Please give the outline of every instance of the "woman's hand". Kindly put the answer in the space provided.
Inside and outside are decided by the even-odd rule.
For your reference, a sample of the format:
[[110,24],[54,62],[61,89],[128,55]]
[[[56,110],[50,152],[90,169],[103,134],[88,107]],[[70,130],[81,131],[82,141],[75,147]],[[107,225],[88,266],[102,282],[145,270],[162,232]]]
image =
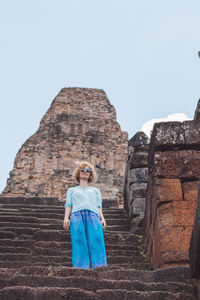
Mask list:
[[70,219],[68,218],[64,218],[63,224],[63,228],[67,230],[68,230],[68,229],[70,225]]
[[104,218],[100,220],[102,221],[101,222],[103,229],[106,229],[106,225],[107,227],[106,222]]

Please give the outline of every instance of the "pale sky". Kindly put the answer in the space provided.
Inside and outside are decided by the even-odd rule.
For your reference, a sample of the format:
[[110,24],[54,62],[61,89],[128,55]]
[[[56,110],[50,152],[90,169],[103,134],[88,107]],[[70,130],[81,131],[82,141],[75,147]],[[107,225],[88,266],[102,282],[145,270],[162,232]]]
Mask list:
[[60,0],[56,1],[48,0],[17,0],[0,1],[0,90],[1,98],[0,123],[1,127],[0,170],[0,192],[5,188],[7,179],[12,168],[16,154],[23,144],[38,128],[41,119],[50,106],[54,98],[63,87],[76,87],[99,88],[105,91],[110,101],[115,107],[118,121],[123,131],[127,131],[130,139],[137,131],[144,130],[148,135],[155,120],[180,120],[193,119],[194,113],[200,94],[200,61],[198,54],[200,47],[199,29],[200,25],[200,1],[170,0],[166,1],[154,0],[150,1],[120,0],[99,1],[93,0]]

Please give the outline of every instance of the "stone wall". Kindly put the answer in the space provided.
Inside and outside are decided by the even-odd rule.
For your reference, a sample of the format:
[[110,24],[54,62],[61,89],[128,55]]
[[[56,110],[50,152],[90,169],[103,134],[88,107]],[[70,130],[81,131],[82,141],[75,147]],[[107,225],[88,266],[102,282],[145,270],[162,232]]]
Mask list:
[[[196,290],[197,300],[200,300],[200,181],[199,179],[197,198],[196,210],[195,213],[193,227],[191,236],[190,240],[189,253],[189,261],[191,273],[191,275],[194,280],[195,286],[196,286]],[[200,122],[200,99],[199,99],[195,113],[194,118],[194,120],[198,121],[199,120]]]
[[94,185],[100,188],[103,198],[108,199],[113,206],[122,205],[123,180],[125,169],[125,164],[128,153],[128,133],[122,131],[116,119],[116,112],[114,107],[110,102],[105,93],[102,89],[78,88],[63,88],[55,98],[47,112],[42,119],[38,131],[28,138],[19,150],[14,161],[14,166],[7,181],[7,185],[0,196],[34,196],[57,197],[62,201],[65,201],[66,191],[68,187],[77,184],[71,177],[77,161],[87,160],[95,166],[98,176],[98,180]]
[[144,132],[137,132],[129,141],[129,153],[126,165],[123,193],[124,199],[124,207],[128,214],[129,215],[131,231],[137,234],[142,234],[142,224],[144,216],[146,205],[146,192],[148,176],[147,158],[148,154],[149,144],[149,140],[147,136]]
[[189,254],[190,264],[191,270],[191,274],[193,278],[200,280],[200,182],[199,180],[197,199],[196,211],[195,213],[194,222],[190,241]]
[[148,159],[149,174],[147,190],[147,205],[145,213],[144,231],[145,233],[145,249],[154,267],[156,268],[179,265],[188,265],[189,261],[189,253],[188,253],[196,206],[197,191],[200,174],[200,121],[194,120],[195,121],[173,122],[167,122],[155,123],[151,137]]

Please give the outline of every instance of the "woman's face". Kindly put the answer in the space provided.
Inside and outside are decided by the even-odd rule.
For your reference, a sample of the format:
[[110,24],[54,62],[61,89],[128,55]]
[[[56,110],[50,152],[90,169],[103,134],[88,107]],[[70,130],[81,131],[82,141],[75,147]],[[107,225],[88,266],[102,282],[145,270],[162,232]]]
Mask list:
[[91,173],[91,169],[87,166],[86,166],[82,168],[81,167],[79,174],[79,179],[86,180],[88,181],[89,178]]

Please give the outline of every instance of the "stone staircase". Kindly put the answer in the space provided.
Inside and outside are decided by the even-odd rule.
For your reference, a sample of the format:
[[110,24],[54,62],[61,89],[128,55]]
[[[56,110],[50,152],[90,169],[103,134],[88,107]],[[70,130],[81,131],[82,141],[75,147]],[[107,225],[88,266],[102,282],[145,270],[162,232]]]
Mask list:
[[151,299],[156,300],[195,299],[193,283],[190,277],[189,267],[176,267],[153,270],[151,265],[142,254],[141,237],[129,231],[129,225],[128,218],[123,209],[111,208],[103,208],[103,213],[108,227],[104,231],[108,266],[92,269],[78,269],[72,268],[71,257],[71,239],[69,230],[65,231],[63,227],[64,209],[64,203],[59,203],[56,198],[41,198],[37,197],[27,198],[20,197],[16,198],[0,197],[0,299],[19,300],[24,299],[33,300],[87,299],[132,299]]

